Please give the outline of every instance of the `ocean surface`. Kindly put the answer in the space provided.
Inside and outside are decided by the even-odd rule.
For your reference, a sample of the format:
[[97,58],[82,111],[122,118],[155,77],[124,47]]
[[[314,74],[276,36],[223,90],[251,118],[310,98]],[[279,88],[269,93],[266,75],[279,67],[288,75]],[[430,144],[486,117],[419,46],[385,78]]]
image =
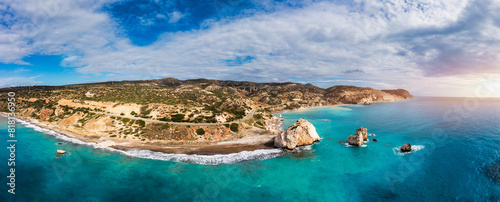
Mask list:
[[[57,138],[57,134],[28,125],[18,124],[16,135],[16,195],[9,194],[7,183],[9,153],[8,149],[6,118],[0,117],[0,177],[0,201],[266,201],[270,200],[285,201],[490,201],[500,201],[500,179],[494,165],[500,166],[500,99],[450,98],[417,97],[411,100],[387,103],[375,103],[371,105],[350,105],[323,107],[281,113],[285,119],[285,128],[300,118],[305,118],[314,124],[322,140],[311,146],[304,147],[293,153],[282,154],[277,150],[216,157],[217,165],[205,165],[212,160],[201,157],[183,156],[167,156],[145,151],[135,151],[131,153],[112,151]],[[346,146],[347,137],[361,126],[368,128],[369,140],[361,147]],[[413,152],[405,154],[399,153],[398,148],[408,142],[412,144]],[[65,149],[69,153],[56,159],[56,149]]]

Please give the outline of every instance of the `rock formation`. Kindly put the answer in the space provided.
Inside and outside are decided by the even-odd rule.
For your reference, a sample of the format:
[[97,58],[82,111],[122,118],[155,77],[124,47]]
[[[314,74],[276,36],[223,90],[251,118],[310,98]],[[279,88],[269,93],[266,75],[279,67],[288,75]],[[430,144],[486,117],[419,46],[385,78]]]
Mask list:
[[379,141],[377,139],[373,139],[374,143],[375,142]]
[[355,135],[351,135],[347,138],[349,138],[349,144],[352,145],[358,146],[362,145],[364,141],[367,141],[368,137],[367,139],[368,134],[367,133],[367,129],[363,127],[356,129],[356,133]]
[[320,140],[320,138],[316,131],[315,127],[309,122],[302,118],[294,124],[288,128],[282,133],[275,137],[274,146],[287,149],[293,149],[298,146],[314,144],[313,143]]
[[67,152],[63,150],[57,150],[56,153],[59,154],[64,154]]
[[407,143],[400,148],[401,152],[409,152],[413,149],[411,149],[411,144],[409,143]]

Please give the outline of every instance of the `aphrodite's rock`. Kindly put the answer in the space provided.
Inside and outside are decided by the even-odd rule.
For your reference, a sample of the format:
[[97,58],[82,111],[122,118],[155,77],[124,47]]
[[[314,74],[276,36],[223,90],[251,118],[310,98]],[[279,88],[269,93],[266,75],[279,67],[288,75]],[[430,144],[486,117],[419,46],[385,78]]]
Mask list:
[[409,143],[407,143],[400,148],[401,152],[409,152],[413,149],[411,149],[411,144]]
[[314,144],[313,143],[320,140],[320,138],[316,131],[315,127],[309,122],[302,118],[294,124],[288,128],[282,133],[275,137],[274,146],[287,149],[293,149],[298,146]]
[[57,150],[56,153],[59,154],[64,154],[67,152],[63,150]]

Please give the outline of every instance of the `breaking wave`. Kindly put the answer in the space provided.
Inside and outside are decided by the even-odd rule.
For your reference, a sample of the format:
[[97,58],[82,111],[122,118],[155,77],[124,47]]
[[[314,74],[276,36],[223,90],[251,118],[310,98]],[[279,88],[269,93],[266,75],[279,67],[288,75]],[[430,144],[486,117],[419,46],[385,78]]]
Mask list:
[[393,149],[393,153],[396,155],[402,156],[408,154],[414,153],[425,148],[425,146],[421,145],[412,145],[411,147],[412,151],[408,152],[401,152],[399,147],[394,147]]
[[[237,153],[212,155],[180,154],[172,154],[147,150],[140,150],[136,149],[126,150],[122,150],[100,146],[95,143],[90,143],[82,141],[78,139],[65,136],[48,129],[42,128],[25,121],[15,118],[16,122],[21,124],[28,128],[31,128],[36,131],[53,136],[58,139],[79,145],[90,146],[96,148],[120,153],[128,156],[149,159],[183,162],[206,165],[229,164],[248,160],[257,159],[261,160],[279,157],[287,153],[281,149],[263,149],[251,151],[244,151]],[[7,116],[1,115],[5,117]]]

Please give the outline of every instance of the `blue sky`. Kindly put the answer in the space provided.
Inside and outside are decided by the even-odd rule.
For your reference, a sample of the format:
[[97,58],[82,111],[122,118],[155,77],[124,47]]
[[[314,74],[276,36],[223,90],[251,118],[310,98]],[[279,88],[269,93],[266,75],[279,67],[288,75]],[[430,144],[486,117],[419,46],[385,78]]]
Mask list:
[[254,81],[259,82],[290,82],[312,83],[319,86],[346,85],[366,86],[382,89],[406,88],[416,95],[443,96],[500,96],[500,60],[500,0],[446,0],[440,1],[422,0],[290,1],[245,1],[241,0],[175,1],[146,0],[138,1],[95,0],[91,2],[80,0],[70,1],[54,0],[42,1],[28,0],[24,1],[4,0],[0,4],[0,87],[24,85],[54,85],[115,80],[149,79],[171,77],[182,79],[201,78]]

